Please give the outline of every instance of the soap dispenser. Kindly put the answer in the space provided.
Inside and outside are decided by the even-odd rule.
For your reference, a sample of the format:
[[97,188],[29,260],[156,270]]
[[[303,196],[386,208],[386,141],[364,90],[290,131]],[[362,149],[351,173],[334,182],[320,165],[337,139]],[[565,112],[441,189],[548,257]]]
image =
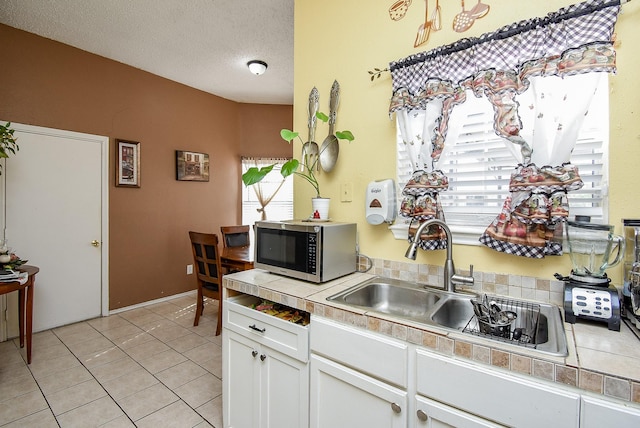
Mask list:
[[366,219],[369,224],[378,225],[384,222],[391,223],[395,220],[396,212],[396,199],[394,182],[391,178],[372,182],[368,184],[366,194]]

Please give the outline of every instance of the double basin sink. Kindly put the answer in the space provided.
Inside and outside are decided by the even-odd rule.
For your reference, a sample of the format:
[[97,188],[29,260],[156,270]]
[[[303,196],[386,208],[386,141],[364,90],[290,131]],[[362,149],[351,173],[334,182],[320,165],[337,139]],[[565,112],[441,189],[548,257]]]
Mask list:
[[[447,292],[443,290],[405,281],[379,277],[375,277],[327,298],[330,301],[419,323],[472,334],[485,330],[486,334],[478,334],[486,338],[522,345],[522,340],[511,340],[510,333],[494,335],[492,330],[479,329],[471,299],[478,300],[475,295]],[[560,310],[556,305],[537,303],[533,305],[527,302],[509,301],[516,309],[518,320],[514,325],[516,331],[523,331],[524,322],[529,323],[527,327],[532,333],[525,346],[540,352],[557,356],[568,356],[567,342]]]

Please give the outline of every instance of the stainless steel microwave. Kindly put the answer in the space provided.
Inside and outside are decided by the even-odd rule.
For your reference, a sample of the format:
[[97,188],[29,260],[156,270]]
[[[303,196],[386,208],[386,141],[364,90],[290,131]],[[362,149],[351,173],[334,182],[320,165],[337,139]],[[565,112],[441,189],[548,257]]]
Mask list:
[[255,258],[254,267],[274,273],[317,283],[321,283],[355,272],[357,267],[356,244],[356,236],[357,224],[351,223],[296,221],[260,221],[255,223]]

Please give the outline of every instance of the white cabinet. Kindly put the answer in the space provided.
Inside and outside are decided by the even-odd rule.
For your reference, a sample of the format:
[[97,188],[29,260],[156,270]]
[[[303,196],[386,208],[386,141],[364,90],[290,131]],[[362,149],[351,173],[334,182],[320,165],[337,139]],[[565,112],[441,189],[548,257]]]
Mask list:
[[408,425],[408,395],[406,389],[408,374],[408,346],[402,342],[320,318],[312,317],[311,328],[310,403],[310,428],[352,428],[357,427],[378,428],[402,428]]
[[407,426],[407,393],[404,391],[328,359],[312,354],[310,372],[311,383],[310,400],[311,415],[310,428],[352,428],[357,427],[378,428],[402,428]]
[[223,389],[224,423],[226,427],[259,427],[260,389],[260,367],[255,358],[259,355],[259,347],[254,342],[228,330],[223,330],[223,346],[224,354],[223,359],[227,361],[223,369]]
[[604,400],[588,396],[583,396],[582,399],[580,428],[599,428],[607,426],[616,427],[640,427],[640,408]]
[[470,428],[529,427],[598,428],[607,426],[640,427],[640,409],[637,405],[607,400],[570,388],[435,352],[397,339],[313,315],[310,325],[303,327],[248,308],[258,297],[243,295],[225,300],[223,307],[223,426],[231,428],[406,428]]
[[451,427],[464,428],[499,428],[501,426],[467,413],[433,400],[420,396],[416,396],[416,405],[415,426],[418,428],[447,428]]
[[525,428],[552,427],[575,428],[579,427],[580,395],[570,390],[532,381],[526,378],[480,366],[446,356],[439,355],[418,348],[416,357],[417,377],[417,393],[479,417],[489,419],[505,425]]
[[236,428],[284,428],[288,427],[303,428],[308,426],[309,412],[308,329],[261,313],[246,307],[255,299],[250,296],[225,301],[223,312],[223,420],[225,427]]

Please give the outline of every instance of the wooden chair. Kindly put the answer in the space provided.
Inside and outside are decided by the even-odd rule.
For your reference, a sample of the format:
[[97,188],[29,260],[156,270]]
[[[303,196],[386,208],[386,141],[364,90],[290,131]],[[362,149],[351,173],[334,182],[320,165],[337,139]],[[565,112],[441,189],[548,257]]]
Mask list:
[[220,259],[220,252],[218,246],[218,236],[215,234],[209,234],[190,231],[189,234],[191,242],[196,273],[197,285],[197,295],[196,312],[194,322],[194,326],[198,326],[200,316],[202,315],[204,308],[204,298],[205,296],[218,301],[218,316],[217,321],[216,336],[220,334],[222,323],[222,271]]
[[239,247],[246,246],[250,245],[250,238],[249,234],[250,230],[250,225],[242,225],[240,226],[223,226],[220,228],[222,234],[224,247]]

